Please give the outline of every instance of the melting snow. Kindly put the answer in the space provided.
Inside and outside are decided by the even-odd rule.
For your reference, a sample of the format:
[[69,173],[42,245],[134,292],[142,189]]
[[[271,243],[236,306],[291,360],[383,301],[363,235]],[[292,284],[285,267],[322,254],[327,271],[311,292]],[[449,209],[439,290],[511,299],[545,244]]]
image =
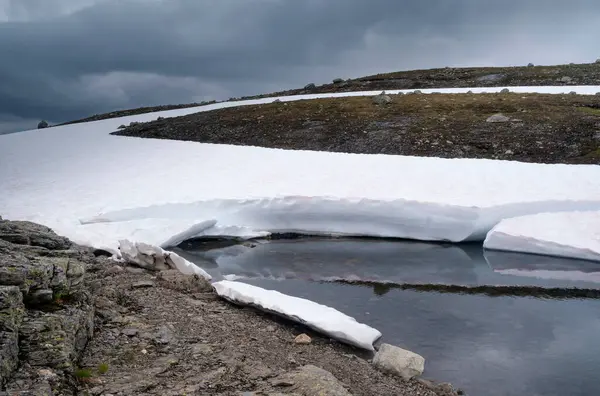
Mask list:
[[537,254],[560,257],[566,257],[587,260],[600,261],[600,211],[577,211],[575,212],[553,213],[543,213],[507,219],[502,221],[491,230],[484,242],[484,247],[488,249]]
[[358,322],[354,319],[332,308],[301,298],[291,296],[272,290],[268,290],[255,286],[238,282],[224,280],[213,284],[218,295],[235,303],[254,306],[260,309],[306,325],[311,328],[338,340],[363,349],[374,350],[373,343],[383,335],[378,330]]

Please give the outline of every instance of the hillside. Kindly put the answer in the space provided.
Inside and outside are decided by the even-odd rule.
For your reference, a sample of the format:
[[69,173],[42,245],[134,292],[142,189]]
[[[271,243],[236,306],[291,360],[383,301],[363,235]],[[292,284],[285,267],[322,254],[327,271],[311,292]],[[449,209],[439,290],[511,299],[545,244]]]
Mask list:
[[[360,91],[404,89],[447,88],[478,87],[520,86],[541,86],[600,85],[600,62],[589,64],[576,64],[547,66],[450,68],[404,71],[374,75],[345,80],[340,79],[333,83],[320,85],[308,84],[303,88],[292,89],[278,92],[230,99],[228,100],[253,99],[277,96],[307,94]],[[97,114],[82,119],[66,122],[61,125],[105,119],[182,108],[199,106],[214,103],[214,101],[197,103],[144,107],[133,109],[117,110],[109,113]]]
[[360,153],[373,153],[462,158],[508,159],[529,162],[591,164],[600,164],[600,95],[573,95],[495,93],[491,94],[424,94],[390,95],[391,103],[377,105],[373,97],[333,98],[272,103],[215,110],[129,126],[114,133],[115,135],[241,145],[250,145],[275,148]]

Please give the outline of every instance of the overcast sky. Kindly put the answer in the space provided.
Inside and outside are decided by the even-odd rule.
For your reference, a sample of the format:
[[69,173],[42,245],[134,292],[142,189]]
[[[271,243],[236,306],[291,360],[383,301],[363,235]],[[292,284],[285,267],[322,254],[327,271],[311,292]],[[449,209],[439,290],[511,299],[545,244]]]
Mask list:
[[160,104],[184,103],[252,94],[303,86],[309,82],[322,83],[337,77],[348,78],[394,70],[452,66],[546,64],[593,61],[600,56],[600,1],[596,0],[108,0],[0,0],[0,131],[34,128],[40,119],[59,122],[117,109]]

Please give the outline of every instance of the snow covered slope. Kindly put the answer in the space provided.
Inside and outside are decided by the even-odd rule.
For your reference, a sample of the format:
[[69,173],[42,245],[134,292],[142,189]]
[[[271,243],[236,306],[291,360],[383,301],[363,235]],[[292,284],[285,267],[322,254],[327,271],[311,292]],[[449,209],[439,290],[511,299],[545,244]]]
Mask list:
[[[77,242],[116,251],[119,239],[144,242],[165,248],[183,239],[202,234],[221,234],[248,237],[274,231],[347,234],[448,241],[483,240],[488,232],[500,219],[548,211],[581,210],[600,210],[600,166],[548,165],[489,160],[451,159],[297,151],[121,137],[108,135],[121,124],[234,106],[271,102],[277,97],[257,100],[221,104],[77,124],[0,136],[0,214],[9,219],[26,219],[46,224]],[[589,94],[600,91],[600,87],[510,87],[511,91],[556,93],[570,91]],[[280,98],[292,100],[339,96],[372,95],[379,92],[309,95]],[[469,89],[436,89],[422,91],[463,92]],[[492,92],[503,88],[471,89]]]
[[272,290],[268,290],[248,284],[230,281],[212,283],[218,295],[226,299],[239,304],[253,306],[265,311],[276,314],[303,324],[330,337],[357,347],[373,351],[373,343],[383,335],[374,328],[358,322],[354,319],[332,308],[301,298],[291,296]]
[[552,213],[543,213],[507,219],[502,221],[490,231],[484,242],[484,248],[489,249],[538,254],[560,257],[566,257],[587,260],[600,261],[600,211],[578,211],[576,212]]

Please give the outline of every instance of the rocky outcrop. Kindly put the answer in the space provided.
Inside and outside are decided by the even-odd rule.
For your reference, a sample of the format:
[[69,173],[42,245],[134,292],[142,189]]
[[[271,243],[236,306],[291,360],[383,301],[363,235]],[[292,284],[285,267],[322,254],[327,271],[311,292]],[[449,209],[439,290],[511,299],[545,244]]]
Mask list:
[[82,352],[93,334],[94,324],[94,310],[91,297],[83,286],[87,264],[97,260],[91,252],[73,244],[66,238],[57,235],[51,229],[31,222],[9,221],[0,220],[0,361],[0,389],[10,395],[34,395],[74,394],[73,374]]
[[16,370],[18,363],[18,330],[22,322],[24,311],[24,307],[21,293],[18,287],[14,286],[0,286],[0,381],[0,385],[5,383],[13,372]]

